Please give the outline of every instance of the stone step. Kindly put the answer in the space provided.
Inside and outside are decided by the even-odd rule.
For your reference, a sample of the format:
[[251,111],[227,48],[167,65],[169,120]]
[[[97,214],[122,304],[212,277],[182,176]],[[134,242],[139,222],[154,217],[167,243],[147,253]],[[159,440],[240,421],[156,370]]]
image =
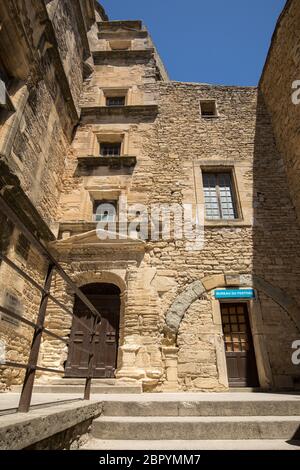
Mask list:
[[92,437],[103,440],[122,440],[125,436],[127,440],[156,440],[159,436],[164,440],[218,440],[271,439],[299,440],[300,416],[281,417],[267,416],[202,417],[115,417],[103,416],[94,420],[92,427]]
[[103,416],[118,416],[122,417],[127,416],[146,416],[144,417],[153,416],[216,416],[300,416],[300,396],[298,401],[294,400],[287,400],[281,401],[271,400],[227,401],[215,401],[198,400],[188,401],[152,401],[149,396],[149,401],[125,400],[106,400],[103,404]]
[[[92,384],[91,389],[91,395],[100,394],[142,394],[142,387],[139,385],[114,385],[96,384]],[[33,393],[61,394],[84,394],[84,385],[76,384],[75,385],[69,384],[54,385],[50,384],[39,385],[35,385],[33,389]],[[13,386],[12,389],[13,392],[21,392],[22,388],[21,386]]]
[[103,451],[107,450],[111,451],[118,450],[157,450],[202,450],[257,450],[281,451],[300,450],[300,441],[288,441],[276,439],[268,440],[253,440],[249,439],[245,440],[163,440],[112,440],[90,439],[85,445],[81,447],[81,450],[99,450]]
[[[86,379],[84,378],[61,378],[59,379],[52,379],[49,383],[52,385],[85,385]],[[113,378],[111,379],[92,379],[92,385],[119,385],[120,383],[120,382]],[[44,385],[45,383],[40,382],[40,384],[38,380],[36,382],[37,385]],[[121,383],[122,386],[123,385],[128,385],[128,383]]]

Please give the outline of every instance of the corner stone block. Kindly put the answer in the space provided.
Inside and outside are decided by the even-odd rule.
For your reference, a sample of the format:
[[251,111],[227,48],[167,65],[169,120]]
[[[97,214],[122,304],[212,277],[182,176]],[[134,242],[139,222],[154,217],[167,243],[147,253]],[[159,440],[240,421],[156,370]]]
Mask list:
[[202,281],[204,287],[206,291],[209,291],[217,287],[225,286],[225,276],[222,274],[218,274],[220,275],[217,275],[205,278]]

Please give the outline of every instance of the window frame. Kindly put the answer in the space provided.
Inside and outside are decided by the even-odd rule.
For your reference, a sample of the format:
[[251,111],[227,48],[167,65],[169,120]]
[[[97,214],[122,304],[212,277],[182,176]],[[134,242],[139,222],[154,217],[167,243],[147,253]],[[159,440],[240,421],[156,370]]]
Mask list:
[[0,89],[0,97],[3,98],[3,102],[1,98],[0,101],[0,108],[1,110],[5,110],[9,112],[14,112],[16,111],[13,103],[9,94],[9,89],[13,81],[13,78],[9,76],[0,58],[0,86],[2,90],[2,92]]
[[[214,119],[219,117],[218,109],[217,104],[217,100],[215,99],[211,99],[207,98],[209,99],[200,99],[200,114],[201,118],[206,119]],[[214,114],[211,115],[207,114],[208,115],[203,114],[203,110],[202,105],[204,104],[211,104],[211,102],[214,106]]]
[[[126,105],[126,95],[107,95],[105,96],[106,102],[106,106],[111,108],[120,107],[125,107]],[[122,100],[122,104],[109,104],[109,101],[114,99],[117,100]]]
[[[100,158],[117,158],[121,156],[122,154],[122,142],[100,142],[99,154]],[[105,146],[109,147],[109,146],[117,148],[118,146],[119,150],[119,153],[117,154],[113,154],[111,155],[102,153],[102,147],[103,147]]]
[[[210,167],[206,166],[201,168],[201,176],[203,196],[204,208],[204,217],[205,221],[212,224],[215,223],[224,223],[228,224],[232,223],[241,222],[243,219],[241,206],[240,202],[237,182],[234,167]],[[218,175],[223,174],[228,174],[230,178],[232,198],[232,202],[234,213],[234,218],[226,218],[222,217],[222,206],[221,201],[220,188],[219,184],[216,184],[216,189],[218,206],[221,217],[217,218],[211,218],[207,217],[206,209],[206,205],[204,183],[204,174],[212,174],[216,176],[218,181]]]
[[[111,200],[105,199],[93,199],[93,214],[92,218],[93,222],[100,223],[110,223],[112,224],[117,222],[118,220],[118,200],[116,199],[109,199]],[[115,219],[113,220],[97,220],[97,208],[102,204],[110,204],[114,206],[115,210]]]

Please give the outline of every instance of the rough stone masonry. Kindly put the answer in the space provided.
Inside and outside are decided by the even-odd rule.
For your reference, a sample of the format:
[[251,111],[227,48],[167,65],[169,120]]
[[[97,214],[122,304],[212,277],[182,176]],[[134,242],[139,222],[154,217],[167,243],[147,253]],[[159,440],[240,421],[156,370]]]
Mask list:
[[[19,6],[21,2],[10,0],[7,4],[16,9],[18,22],[12,17],[12,10],[1,4],[1,14],[7,15],[6,38],[7,50],[0,49],[0,66],[15,78],[6,90],[18,90],[10,97],[15,110],[1,109],[0,141],[7,151],[1,150],[1,188],[13,176],[17,178],[21,205],[23,196],[36,216],[36,228],[65,270],[97,303],[105,319],[99,327],[95,350],[94,376],[130,383],[142,383],[144,391],[223,391],[232,386],[253,386],[265,389],[294,389],[299,385],[300,371],[292,362],[292,344],[300,335],[298,288],[300,276],[300,229],[295,208],[298,180],[287,172],[289,150],[286,143],[292,126],[285,125],[286,132],[280,132],[280,117],[272,106],[272,86],[276,97],[278,84],[266,68],[260,87],[238,87],[176,82],[170,80],[146,29],[139,21],[110,21],[100,6],[92,1],[71,2],[67,0],[47,2],[47,8],[41,10],[47,21],[39,26],[38,3],[27,10]],[[155,204],[175,205],[182,209],[188,204],[204,212],[204,243],[201,249],[191,250],[190,240],[171,231],[168,237],[140,239],[137,231],[124,238],[100,239],[97,235],[97,223],[110,215],[96,211],[104,202],[113,205],[117,211],[111,221],[117,225],[122,197],[131,205],[138,204],[150,213]],[[87,358],[76,353],[72,344],[87,340],[76,322],[50,301],[46,319],[46,327],[70,340],[70,347],[44,335],[40,357],[41,366],[68,371],[67,376],[83,377]],[[38,294],[3,263],[0,267],[2,302],[12,297],[28,319],[35,318],[40,299]],[[18,248],[20,235],[11,227],[2,243],[7,254],[39,281],[44,279],[46,268],[32,248],[26,253]],[[29,329],[10,323],[3,316],[0,327],[8,359],[20,358],[26,361],[31,338]],[[88,324],[89,319],[63,281],[56,275],[51,292]],[[216,289],[232,290],[253,289],[254,295],[251,299],[217,300]],[[0,373],[3,388],[20,382],[23,373],[7,368]],[[10,32],[21,26],[28,29],[31,44],[9,42]],[[299,13],[300,7],[295,1],[286,6],[282,28],[297,28],[289,16],[292,11]],[[24,71],[17,69],[8,56],[8,46],[25,59]],[[272,54],[289,50],[277,36],[269,64],[273,61]],[[43,372],[38,380],[51,382],[55,375]],[[119,310],[111,312],[116,295],[119,300]],[[290,73],[288,67],[282,67],[282,77]],[[137,208],[133,217],[138,219],[141,211]],[[296,37],[290,33],[291,48]]]

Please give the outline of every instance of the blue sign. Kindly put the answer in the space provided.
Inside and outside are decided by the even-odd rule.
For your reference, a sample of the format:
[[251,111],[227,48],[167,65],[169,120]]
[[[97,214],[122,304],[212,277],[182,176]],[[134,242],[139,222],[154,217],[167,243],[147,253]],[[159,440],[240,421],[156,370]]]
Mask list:
[[251,299],[255,298],[255,293],[254,289],[219,289],[215,290],[215,298],[218,299]]

